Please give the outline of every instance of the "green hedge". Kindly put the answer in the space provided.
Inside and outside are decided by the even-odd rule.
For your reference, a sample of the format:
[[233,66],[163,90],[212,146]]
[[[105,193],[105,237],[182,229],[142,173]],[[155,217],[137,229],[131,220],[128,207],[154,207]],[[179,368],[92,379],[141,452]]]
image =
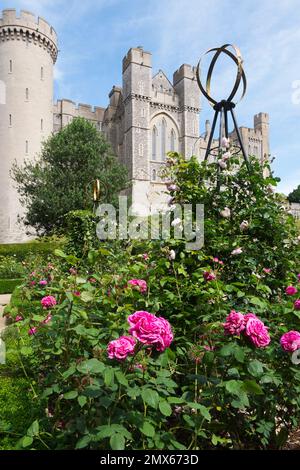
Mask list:
[[7,294],[12,293],[15,289],[17,287],[22,284],[23,280],[24,279],[0,279],[0,295],[3,294]]
[[34,254],[39,255],[45,255],[52,254],[56,248],[60,248],[63,244],[63,242],[59,241],[43,242],[33,241],[28,243],[16,244],[0,244],[0,256],[15,256],[17,260],[21,261],[25,260],[27,256]]
[[20,438],[25,434],[27,429],[31,424],[36,413],[35,410],[35,405],[32,399],[32,393],[29,391],[30,387],[27,379],[16,377],[0,377],[0,450],[11,450],[15,449]]

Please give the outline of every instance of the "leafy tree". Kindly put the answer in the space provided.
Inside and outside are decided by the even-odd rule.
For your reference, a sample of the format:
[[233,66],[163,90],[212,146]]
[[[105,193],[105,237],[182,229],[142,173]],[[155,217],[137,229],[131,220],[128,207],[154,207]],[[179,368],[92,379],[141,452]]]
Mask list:
[[288,199],[290,203],[300,203],[300,185],[297,185],[299,186],[288,195]]
[[119,163],[102,134],[88,121],[83,118],[75,118],[71,123],[59,132],[51,137],[44,143],[40,156],[32,161],[26,161],[20,166],[15,162],[12,168],[12,176],[17,185],[17,189],[20,196],[20,201],[27,211],[23,221],[26,226],[33,227],[39,235],[51,234],[55,231],[62,232],[66,227],[65,214],[73,210],[92,209],[93,205],[92,192],[93,183],[97,177],[101,182],[101,202],[115,203],[119,192],[126,187],[127,175],[125,167]]

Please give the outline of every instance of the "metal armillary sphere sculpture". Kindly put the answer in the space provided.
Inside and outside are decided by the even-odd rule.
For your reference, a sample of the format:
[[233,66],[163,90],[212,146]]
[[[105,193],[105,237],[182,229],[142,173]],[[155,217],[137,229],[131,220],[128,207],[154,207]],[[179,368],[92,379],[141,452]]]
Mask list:
[[[250,172],[250,163],[244,147],[243,141],[239,130],[234,112],[234,109],[237,103],[234,103],[233,100],[237,93],[242,82],[243,89],[241,97],[239,101],[244,97],[246,91],[247,83],[245,73],[243,69],[243,60],[240,51],[236,46],[230,44],[226,44],[220,47],[208,50],[200,60],[197,67],[197,79],[199,87],[202,93],[207,99],[215,111],[211,130],[205,155],[205,160],[207,160],[209,155],[211,155],[214,149],[211,148],[216,127],[219,115],[220,114],[219,148],[221,148],[221,142],[223,137],[229,138],[228,123],[228,113],[230,113],[233,123],[239,145],[238,152],[242,153],[244,159],[248,169]],[[210,95],[211,81],[212,76],[215,65],[219,57],[223,52],[233,60],[237,67],[236,79],[231,92],[227,98],[218,102]],[[206,55],[213,52],[215,52],[208,69],[205,89],[202,84],[200,76],[202,58]],[[227,49],[231,47],[234,51],[234,53]]]
[[95,212],[100,201],[101,193],[100,184],[100,180],[98,179],[96,179],[93,184],[93,211]]

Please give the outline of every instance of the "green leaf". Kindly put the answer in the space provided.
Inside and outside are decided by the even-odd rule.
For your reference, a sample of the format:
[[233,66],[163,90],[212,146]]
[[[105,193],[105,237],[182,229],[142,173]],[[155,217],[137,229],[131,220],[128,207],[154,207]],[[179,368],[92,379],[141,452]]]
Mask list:
[[201,412],[199,413],[208,421],[212,420],[211,419],[211,416],[209,411],[207,407],[196,402],[191,402],[187,403],[188,406]]
[[32,437],[33,436],[37,436],[39,433],[39,423],[36,419],[27,430],[27,435]]
[[27,346],[23,346],[20,350],[21,354],[25,356],[29,356],[29,355],[33,354],[33,349],[31,347]]
[[242,381],[238,380],[230,380],[225,382],[224,381],[226,390],[231,394],[238,395],[240,394],[243,383]]
[[157,409],[159,401],[159,396],[157,392],[153,390],[148,388],[144,388],[142,391],[141,395],[144,402],[153,408]]
[[185,402],[185,400],[179,397],[175,397],[169,396],[171,397],[167,397],[167,401],[172,404],[181,404]]
[[147,421],[144,421],[141,427],[140,426],[140,431],[145,435],[149,437],[154,437],[155,433],[155,429],[152,424]]
[[59,249],[55,249],[54,252],[55,255],[62,258],[66,258],[67,256],[63,251]]
[[251,361],[248,366],[248,370],[251,375],[255,377],[260,377],[263,373],[263,364],[259,361],[255,359],[256,360]]
[[70,391],[64,394],[64,398],[68,400],[76,398],[78,396],[78,392],[75,390],[71,390],[73,391]]
[[30,446],[33,442],[33,438],[30,436],[24,436],[22,440],[22,447],[25,448]]
[[87,397],[82,395],[78,397],[78,402],[81,408],[87,403]]
[[80,298],[83,302],[88,303],[86,302],[90,302],[94,300],[94,295],[93,293],[88,291],[83,291],[80,297]]
[[121,371],[115,371],[115,375],[117,379],[117,380],[120,384],[126,386],[127,388],[128,384],[128,381],[123,372]]
[[245,353],[242,347],[237,346],[234,351],[234,356],[237,361],[241,363],[243,363],[245,359]]
[[111,368],[106,368],[104,372],[104,381],[106,386],[110,386],[113,381],[114,376],[114,372],[113,368],[109,367]]
[[77,441],[75,448],[78,449],[84,448],[88,446],[88,445],[91,441],[91,437],[90,435],[86,435]]
[[170,416],[172,413],[172,409],[170,405],[167,401],[160,401],[159,404],[159,408],[161,412],[164,416]]
[[86,374],[98,374],[103,372],[105,368],[105,365],[97,359],[93,358],[88,360],[84,361],[77,366],[77,370],[81,373]]
[[244,383],[244,388],[246,392],[252,393],[256,395],[263,395],[264,393],[262,389],[259,384],[258,384],[253,380],[245,380]]
[[125,448],[125,439],[123,435],[118,433],[114,433],[110,438],[110,445],[113,451],[114,450],[124,450]]

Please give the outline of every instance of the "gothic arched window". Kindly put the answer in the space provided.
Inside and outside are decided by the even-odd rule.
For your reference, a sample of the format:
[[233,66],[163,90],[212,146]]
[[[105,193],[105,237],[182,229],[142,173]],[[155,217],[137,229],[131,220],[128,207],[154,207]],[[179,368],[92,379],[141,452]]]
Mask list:
[[154,126],[152,130],[152,159],[155,160],[156,160],[157,156],[157,138],[158,134],[156,126]]
[[175,150],[175,142],[176,136],[173,128],[171,131],[171,137],[170,141],[171,140],[170,144],[171,150],[173,153]]
[[166,126],[166,121],[163,117],[161,125],[161,158],[163,162],[165,160],[166,148],[166,130],[167,124]]

